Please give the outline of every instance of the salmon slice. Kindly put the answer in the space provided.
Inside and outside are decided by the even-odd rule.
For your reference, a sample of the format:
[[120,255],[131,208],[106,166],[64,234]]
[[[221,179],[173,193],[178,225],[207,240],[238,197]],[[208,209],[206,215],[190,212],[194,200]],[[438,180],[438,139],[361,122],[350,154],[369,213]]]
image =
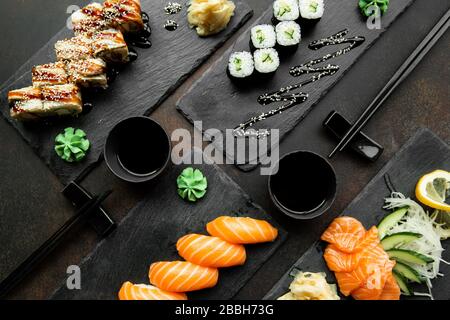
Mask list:
[[212,221],[207,224],[207,230],[210,235],[220,238],[230,243],[237,244],[251,244],[274,241],[278,234],[278,230],[266,221],[262,220],[259,220],[247,217],[235,217],[221,216]]
[[212,287],[217,284],[219,272],[216,268],[203,267],[186,261],[173,261],[171,262],[159,262],[151,264],[149,274],[150,283],[164,290],[175,292],[186,292],[199,290]]
[[360,256],[359,253],[355,254],[346,253],[339,250],[336,246],[331,244],[325,249],[324,258],[326,262],[328,267],[331,271],[338,272],[351,272],[357,267]]
[[379,298],[379,300],[400,300],[401,291],[395,279],[392,274],[393,273],[389,273],[387,277],[386,283],[381,294]]
[[363,250],[367,248],[370,248],[380,243],[379,235],[377,227],[373,226],[368,230],[360,240],[356,246],[355,245],[354,251],[358,251]]
[[349,217],[339,217],[334,220],[321,236],[322,240],[330,243],[335,245],[341,251],[348,253],[352,253],[355,249],[360,241],[362,239],[366,232],[362,224],[357,220],[353,218]]
[[201,266],[217,268],[230,267],[244,264],[246,260],[246,252],[244,246],[236,244],[229,243],[217,237],[208,236],[196,234],[190,234],[178,239],[176,247],[181,257],[188,261]]
[[123,283],[118,295],[120,300],[187,300],[187,296],[183,293],[178,293],[170,292],[163,290],[151,285],[139,284],[133,284],[127,281],[128,282]]

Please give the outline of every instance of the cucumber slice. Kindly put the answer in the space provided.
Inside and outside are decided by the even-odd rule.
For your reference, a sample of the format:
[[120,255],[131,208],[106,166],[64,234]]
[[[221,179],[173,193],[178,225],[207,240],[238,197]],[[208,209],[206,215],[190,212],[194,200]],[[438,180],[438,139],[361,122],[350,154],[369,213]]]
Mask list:
[[405,296],[410,296],[413,294],[411,290],[408,286],[405,280],[402,275],[401,275],[395,271],[393,271],[393,275],[398,285],[401,290],[402,294],[407,295]]
[[399,247],[400,246],[409,243],[422,237],[422,235],[418,233],[408,232],[400,232],[398,233],[392,234],[384,237],[381,241],[384,250],[388,250]]
[[395,271],[401,275],[404,278],[417,283],[422,283],[423,281],[419,273],[414,269],[408,265],[402,263],[397,261],[396,264],[393,269]]
[[404,216],[407,213],[408,209],[406,206],[405,208],[401,208],[388,215],[383,218],[377,227],[378,229],[380,239],[384,238],[388,230],[395,226]]
[[389,257],[397,261],[408,263],[417,264],[423,266],[427,265],[429,263],[434,262],[434,259],[428,257],[424,255],[414,251],[401,249],[392,249],[385,251],[388,253]]

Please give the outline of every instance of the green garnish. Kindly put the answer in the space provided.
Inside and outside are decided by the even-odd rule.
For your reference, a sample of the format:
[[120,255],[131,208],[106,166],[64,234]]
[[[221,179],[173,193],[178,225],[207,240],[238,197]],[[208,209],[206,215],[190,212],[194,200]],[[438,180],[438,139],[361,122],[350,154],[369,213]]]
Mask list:
[[383,14],[388,10],[389,2],[389,0],[359,0],[359,7],[361,11],[364,16],[369,17],[375,14],[377,10],[373,10],[374,8],[378,8],[380,13]]
[[316,13],[318,7],[318,3],[316,2],[311,2],[309,6],[311,12]]
[[82,160],[86,155],[86,153],[90,146],[90,142],[86,137],[86,135],[84,131],[80,129],[76,129],[69,127],[64,130],[64,133],[58,134],[55,139],[55,151],[59,157],[68,162],[77,162]]
[[289,38],[294,39],[293,34],[294,36],[295,30],[291,29],[290,31],[288,30],[284,31],[284,32]]
[[234,59],[234,63],[236,67],[237,72],[238,71],[241,71],[242,69],[242,60],[240,58],[236,58]]
[[273,59],[272,59],[270,54],[268,53],[266,53],[263,57],[262,62],[268,62],[266,61],[273,62]]
[[285,6],[281,6],[278,12],[278,16],[281,17],[286,13],[291,12],[291,8],[287,5],[283,5]]
[[178,193],[180,197],[191,202],[195,202],[206,194],[207,188],[207,179],[199,169],[193,169],[192,166],[184,169],[177,179]]
[[256,37],[259,43],[261,44],[263,43],[265,39],[264,34],[261,29],[258,29],[256,32]]

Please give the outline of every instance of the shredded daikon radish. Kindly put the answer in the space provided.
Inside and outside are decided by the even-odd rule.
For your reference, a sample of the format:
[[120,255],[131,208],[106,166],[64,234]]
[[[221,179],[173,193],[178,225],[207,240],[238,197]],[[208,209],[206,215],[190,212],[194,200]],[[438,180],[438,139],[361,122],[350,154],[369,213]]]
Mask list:
[[394,209],[404,207],[408,207],[408,211],[403,218],[398,224],[387,231],[387,235],[400,232],[412,232],[421,234],[423,237],[400,247],[404,249],[412,250],[432,258],[435,261],[424,266],[413,266],[424,278],[431,297],[431,289],[432,287],[431,280],[440,275],[439,270],[440,262],[449,263],[441,258],[444,250],[441,244],[441,238],[444,239],[448,237],[448,230],[443,228],[442,225],[436,222],[436,215],[428,215],[422,207],[417,203],[398,192],[393,192],[391,197],[386,199],[385,209]]

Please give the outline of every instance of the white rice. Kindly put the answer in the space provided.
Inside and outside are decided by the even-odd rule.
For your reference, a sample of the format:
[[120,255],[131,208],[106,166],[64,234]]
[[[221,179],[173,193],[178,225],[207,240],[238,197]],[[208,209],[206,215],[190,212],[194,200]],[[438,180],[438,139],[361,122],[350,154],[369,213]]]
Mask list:
[[300,25],[293,21],[284,21],[277,24],[276,29],[276,35],[278,44],[282,46],[291,46],[299,44],[301,37],[301,32]]
[[278,21],[292,21],[298,19],[300,15],[299,13],[299,9],[297,0],[276,0],[273,5],[274,15]]
[[258,49],[265,48],[270,48],[275,46],[276,42],[276,36],[274,27],[271,25],[266,25],[258,25],[252,28],[251,31],[251,40],[253,44],[254,47]]
[[323,16],[324,10],[324,4],[323,0],[299,0],[299,8],[301,17],[305,19],[319,19]]
[[244,51],[240,52],[236,52],[232,53],[229,59],[228,68],[230,75],[237,78],[244,78],[249,76],[253,73],[254,69],[254,63],[252,54],[249,52]]
[[271,48],[265,49],[259,49],[254,52],[254,56],[255,68],[258,72],[263,73],[270,73],[275,72],[278,68],[280,64],[278,53],[275,49]]

